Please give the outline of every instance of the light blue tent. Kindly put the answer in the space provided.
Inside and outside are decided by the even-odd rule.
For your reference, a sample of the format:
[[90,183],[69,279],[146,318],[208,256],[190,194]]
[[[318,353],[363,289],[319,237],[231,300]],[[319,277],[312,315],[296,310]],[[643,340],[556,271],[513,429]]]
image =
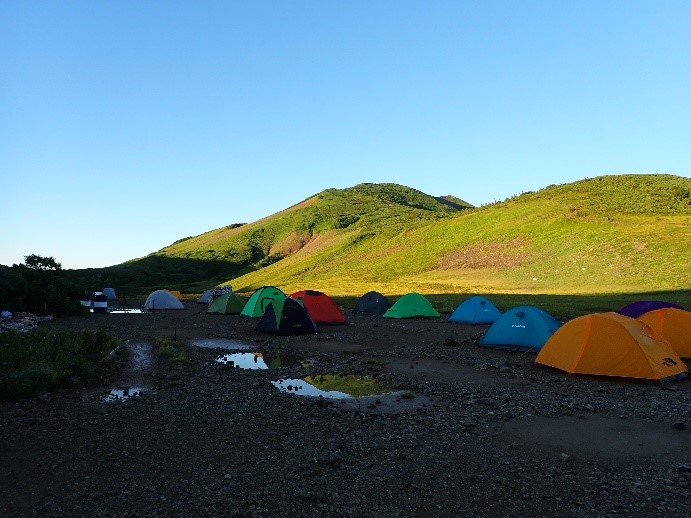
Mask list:
[[538,351],[561,325],[557,320],[545,311],[533,306],[518,306],[508,310],[499,317],[490,327],[480,341],[480,346],[506,348],[523,348]]
[[448,322],[468,324],[490,324],[494,322],[500,317],[501,313],[499,309],[489,300],[480,296],[473,296],[459,304],[449,317]]

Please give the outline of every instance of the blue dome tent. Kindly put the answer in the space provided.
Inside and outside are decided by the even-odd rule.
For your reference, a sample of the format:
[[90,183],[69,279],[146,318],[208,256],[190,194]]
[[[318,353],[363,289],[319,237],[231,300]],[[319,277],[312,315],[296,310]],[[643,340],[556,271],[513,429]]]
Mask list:
[[550,337],[562,325],[556,319],[543,310],[533,306],[517,306],[506,311],[492,324],[480,341],[480,345],[485,347],[512,348],[519,348],[539,351]]
[[489,300],[481,296],[473,296],[459,304],[449,317],[448,322],[454,323],[473,324],[490,324],[494,322],[500,317],[501,313],[499,309]]

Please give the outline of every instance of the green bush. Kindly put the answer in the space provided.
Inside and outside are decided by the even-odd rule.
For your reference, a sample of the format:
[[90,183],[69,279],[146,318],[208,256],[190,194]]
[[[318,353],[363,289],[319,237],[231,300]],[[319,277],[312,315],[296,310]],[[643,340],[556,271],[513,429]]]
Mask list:
[[77,386],[96,377],[113,358],[112,351],[116,349],[118,341],[101,331],[83,331],[79,333],[51,333],[41,330],[33,330],[25,333],[10,331],[0,334],[0,402],[39,394],[73,386]]

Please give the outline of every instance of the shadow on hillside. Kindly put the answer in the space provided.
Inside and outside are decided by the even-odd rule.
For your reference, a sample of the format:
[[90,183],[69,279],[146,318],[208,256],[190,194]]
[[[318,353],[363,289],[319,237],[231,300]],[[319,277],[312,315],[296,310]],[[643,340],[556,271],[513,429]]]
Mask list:
[[118,292],[132,295],[146,293],[162,288],[173,289],[185,292],[200,292],[213,287],[235,277],[254,271],[254,266],[219,260],[209,260],[186,258],[178,258],[153,255],[109,267],[94,269],[66,270],[66,274],[71,280],[87,289],[101,289],[105,287],[114,287]]

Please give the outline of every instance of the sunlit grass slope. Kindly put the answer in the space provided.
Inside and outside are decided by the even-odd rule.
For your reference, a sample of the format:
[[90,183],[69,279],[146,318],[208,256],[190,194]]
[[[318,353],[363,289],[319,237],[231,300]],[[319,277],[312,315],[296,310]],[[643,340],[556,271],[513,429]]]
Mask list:
[[[272,246],[279,250],[291,232],[299,234],[301,247],[262,268],[229,280],[236,291],[248,291],[272,283],[287,292],[304,288],[318,289],[336,295],[355,295],[373,289],[388,293],[422,292],[427,293],[627,293],[690,289],[691,283],[691,179],[667,175],[625,175],[600,177],[526,193],[482,208],[449,213],[432,206],[400,205],[392,201],[373,206],[367,201],[360,205],[343,195],[345,191],[329,190],[316,197],[330,208],[326,212],[321,205],[319,216],[292,208],[285,212],[278,227],[264,227],[263,235],[271,235]],[[367,184],[366,189],[377,190],[379,186]],[[315,198],[301,204],[308,208]],[[208,239],[209,234],[194,239]],[[333,221],[344,221],[339,227]]]
[[350,241],[352,235],[364,237],[381,233],[394,235],[408,228],[454,215],[459,209],[416,190],[393,184],[361,184],[349,189],[329,189],[283,211],[247,225],[235,225],[211,231],[199,236],[183,239],[160,251],[156,255],[199,260],[222,260],[243,266],[247,270],[254,270],[263,268],[300,252],[307,257],[313,256],[325,247],[335,251]]

